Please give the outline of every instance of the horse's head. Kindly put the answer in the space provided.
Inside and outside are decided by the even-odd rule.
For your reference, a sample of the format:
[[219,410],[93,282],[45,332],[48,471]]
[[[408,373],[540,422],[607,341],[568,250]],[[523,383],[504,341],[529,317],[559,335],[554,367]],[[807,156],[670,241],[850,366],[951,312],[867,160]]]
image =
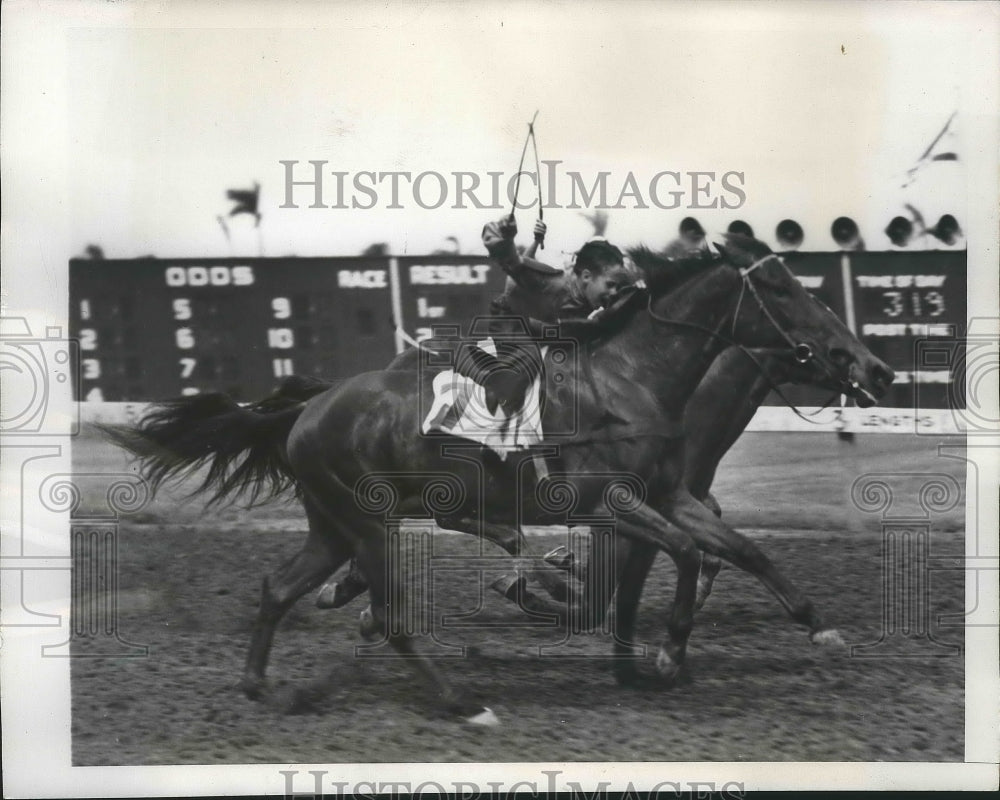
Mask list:
[[800,366],[814,373],[809,382],[830,385],[855,398],[859,406],[868,407],[877,403],[892,383],[895,376],[891,368],[871,353],[830,309],[807,292],[780,258],[764,242],[741,235],[729,235],[717,248],[727,263],[738,270],[743,283],[732,323],[733,337],[747,346],[784,347]]

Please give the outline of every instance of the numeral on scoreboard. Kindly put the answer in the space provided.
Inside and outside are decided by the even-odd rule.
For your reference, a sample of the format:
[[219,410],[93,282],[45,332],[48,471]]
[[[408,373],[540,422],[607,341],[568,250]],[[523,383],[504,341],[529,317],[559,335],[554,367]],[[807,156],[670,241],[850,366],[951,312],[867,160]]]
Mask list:
[[181,366],[181,373],[180,377],[183,379],[189,378],[193,372],[197,364],[197,360],[193,358],[185,357],[178,360]]
[[97,387],[93,387],[87,394],[84,401],[91,402],[104,402],[103,394],[101,389]]
[[935,317],[939,316],[945,313],[945,300],[943,294],[933,290],[926,293],[924,297],[925,302],[933,306],[933,309],[928,311],[928,316]]
[[270,328],[267,333],[268,337],[268,347],[275,349],[289,349],[294,347],[294,332],[288,328]]
[[901,316],[906,308],[906,301],[908,301],[910,313],[915,317],[919,318],[925,316],[936,317],[945,313],[945,300],[942,293],[934,290],[924,292],[913,290],[905,293],[900,291],[888,291],[881,293],[888,304],[883,307],[882,313],[891,318]]
[[884,299],[888,301],[889,305],[883,307],[883,313],[889,317],[899,317],[903,312],[903,293],[898,291],[888,291],[883,293]]
[[273,316],[277,319],[288,319],[291,315],[291,303],[288,297],[276,297],[272,299],[271,304],[273,312]]
[[172,304],[175,320],[188,320],[192,318],[192,313],[189,299],[185,298],[177,298],[173,300]]
[[272,360],[273,373],[275,377],[284,377],[294,375],[292,358],[277,358]]
[[81,350],[93,350],[97,348],[97,334],[94,329],[82,328],[80,331],[80,346]]
[[80,302],[80,310],[79,312],[81,320],[91,320],[91,307],[89,299],[82,299]]
[[100,361],[96,359],[82,359],[81,363],[82,369],[82,377],[86,380],[95,380],[99,378],[101,374]]
[[195,341],[192,329],[186,327],[177,329],[175,333],[176,344],[179,349],[192,349],[195,345]]

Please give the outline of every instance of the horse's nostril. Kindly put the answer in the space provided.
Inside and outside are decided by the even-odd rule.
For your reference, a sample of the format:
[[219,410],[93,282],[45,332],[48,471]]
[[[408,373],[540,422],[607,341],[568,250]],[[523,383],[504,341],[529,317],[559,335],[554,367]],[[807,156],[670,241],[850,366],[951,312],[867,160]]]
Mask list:
[[877,383],[884,388],[891,386],[895,378],[895,372],[887,366],[879,366],[874,371],[874,377]]
[[846,350],[839,348],[832,348],[829,353],[831,361],[841,369],[846,369],[852,361],[850,354]]

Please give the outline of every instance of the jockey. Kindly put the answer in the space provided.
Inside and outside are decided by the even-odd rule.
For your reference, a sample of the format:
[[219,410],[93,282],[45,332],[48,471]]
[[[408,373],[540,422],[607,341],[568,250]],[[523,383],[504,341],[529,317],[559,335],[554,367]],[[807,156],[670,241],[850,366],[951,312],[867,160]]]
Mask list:
[[534,241],[521,255],[513,242],[518,229],[512,215],[484,226],[482,239],[490,255],[504,270],[509,278],[505,295],[508,305],[515,313],[550,323],[564,319],[588,317],[605,305],[610,297],[626,286],[634,283],[634,277],[625,266],[622,252],[602,237],[593,237],[576,253],[572,267],[564,271],[535,260],[534,255],[540,241],[544,238],[547,228],[542,219],[535,222]]
[[[633,274],[626,268],[622,252],[602,237],[589,240],[576,254],[572,267],[564,271],[549,266],[534,259],[535,250],[547,231],[545,223],[539,219],[534,228],[535,241],[522,255],[513,241],[518,230],[513,215],[484,226],[482,239],[493,260],[503,268],[509,279],[505,294],[491,305],[491,312],[512,314],[547,323],[556,323],[560,320],[590,318],[603,308],[614,294],[635,281]],[[538,359],[524,343],[502,339],[502,329],[496,329],[497,357],[476,348],[469,348],[466,359],[460,359],[455,370],[485,386],[491,409],[498,403],[508,416],[520,409],[525,393],[539,370]]]

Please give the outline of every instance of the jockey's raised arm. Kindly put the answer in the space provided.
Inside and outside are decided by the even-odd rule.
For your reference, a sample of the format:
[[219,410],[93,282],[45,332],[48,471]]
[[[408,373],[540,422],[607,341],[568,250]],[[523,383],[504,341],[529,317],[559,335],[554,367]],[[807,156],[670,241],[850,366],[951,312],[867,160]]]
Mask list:
[[544,240],[548,228],[542,219],[538,219],[535,224],[533,232],[534,236],[532,243],[524,250],[524,258],[534,259],[536,253],[538,248]]
[[[511,214],[486,225],[482,232],[482,240],[493,261],[503,269],[510,279],[504,295],[491,303],[491,314],[519,317],[530,332],[537,337],[543,323],[555,323],[568,320],[585,320],[603,307],[616,292],[633,282],[633,275],[626,269],[621,251],[602,238],[590,240],[578,251],[572,270],[557,269],[535,260],[532,256],[546,233],[545,223],[538,219],[534,229],[535,244],[521,254],[514,243],[518,225]],[[474,350],[455,369],[486,388],[490,404],[498,403],[509,413],[518,409],[531,381],[541,368],[536,348],[511,335],[506,322],[497,321],[493,335],[497,356]]]
[[563,271],[539,262],[532,257],[538,244],[537,239],[523,255],[519,253],[514,241],[517,231],[515,218],[511,215],[497,221],[488,223],[482,230],[482,239],[492,259],[501,266],[509,277],[518,285],[528,291],[544,293],[551,290],[552,280],[565,278]]

